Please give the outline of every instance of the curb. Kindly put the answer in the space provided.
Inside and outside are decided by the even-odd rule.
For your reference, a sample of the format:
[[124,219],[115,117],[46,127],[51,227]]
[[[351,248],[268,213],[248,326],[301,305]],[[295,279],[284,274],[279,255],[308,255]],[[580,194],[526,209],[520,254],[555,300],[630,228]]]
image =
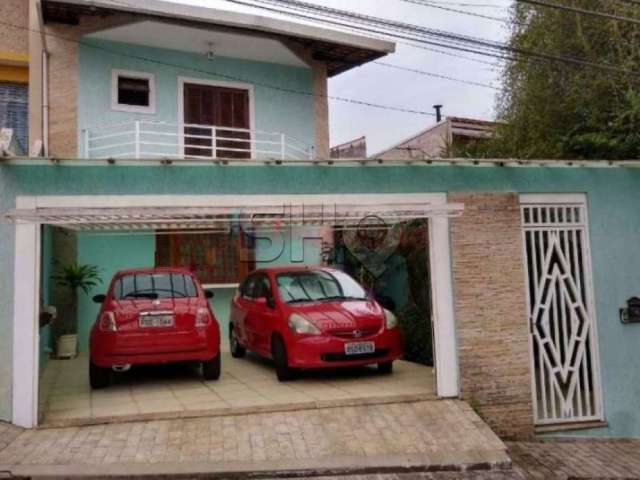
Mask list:
[[512,467],[511,461],[504,451],[495,451],[494,461],[482,461],[474,451],[434,456],[418,455],[399,455],[370,457],[334,457],[336,458],[256,462],[184,463],[127,464],[95,465],[28,465],[0,466],[0,472],[10,472],[10,478],[28,478],[36,480],[58,479],[62,478],[69,479],[116,480],[137,477],[151,480],[158,479],[252,479],[301,478],[323,476],[449,472],[509,471]]

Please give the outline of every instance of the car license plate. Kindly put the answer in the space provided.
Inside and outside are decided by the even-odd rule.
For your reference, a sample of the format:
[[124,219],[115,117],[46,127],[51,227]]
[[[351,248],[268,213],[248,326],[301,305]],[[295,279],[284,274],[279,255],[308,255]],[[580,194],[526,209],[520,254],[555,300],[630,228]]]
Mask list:
[[174,315],[146,315],[139,317],[139,324],[141,328],[155,328],[172,327],[174,324]]
[[358,342],[356,343],[348,343],[344,345],[346,355],[355,355],[366,354],[375,352],[375,342]]

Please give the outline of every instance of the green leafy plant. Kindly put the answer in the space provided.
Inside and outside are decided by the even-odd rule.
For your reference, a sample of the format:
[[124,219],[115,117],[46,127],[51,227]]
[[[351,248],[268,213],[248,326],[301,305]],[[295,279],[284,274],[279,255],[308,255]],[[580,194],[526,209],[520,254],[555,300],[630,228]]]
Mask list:
[[60,273],[52,277],[58,284],[58,285],[66,287],[75,293],[79,289],[83,290],[84,294],[88,294],[90,290],[102,282],[99,273],[99,267],[92,265],[71,264],[61,268]]
[[70,301],[62,318],[62,324],[58,333],[61,334],[74,334],[77,330],[77,320],[76,316],[77,304],[77,291],[82,290],[87,296],[91,289],[102,283],[99,272],[99,267],[92,265],[70,264],[59,269],[59,272],[51,277],[58,285],[68,289],[70,296]]

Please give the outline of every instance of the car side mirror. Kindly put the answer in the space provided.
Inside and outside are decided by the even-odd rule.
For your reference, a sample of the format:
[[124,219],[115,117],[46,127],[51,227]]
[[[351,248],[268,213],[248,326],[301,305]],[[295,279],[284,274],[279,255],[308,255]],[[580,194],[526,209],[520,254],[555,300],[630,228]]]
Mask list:
[[211,290],[206,290],[204,291],[206,299],[210,299],[214,298],[214,292]]
[[102,304],[106,299],[106,295],[102,294],[100,294],[93,296],[93,298],[92,298],[95,303]]

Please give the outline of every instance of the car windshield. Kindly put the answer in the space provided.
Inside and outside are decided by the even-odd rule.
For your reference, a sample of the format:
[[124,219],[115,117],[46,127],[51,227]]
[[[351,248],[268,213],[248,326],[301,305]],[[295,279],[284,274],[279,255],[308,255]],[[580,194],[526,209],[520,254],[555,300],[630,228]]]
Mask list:
[[116,300],[126,299],[145,298],[155,299],[162,298],[184,298],[197,296],[197,290],[193,278],[189,275],[177,273],[170,273],[146,273],[125,275],[119,278],[114,285],[113,291],[113,295]]
[[341,272],[335,271],[330,272],[319,270],[313,271],[291,272],[277,275],[277,283],[279,292],[282,299],[285,303],[310,302],[332,300],[365,300],[367,295],[364,289],[351,277]]

